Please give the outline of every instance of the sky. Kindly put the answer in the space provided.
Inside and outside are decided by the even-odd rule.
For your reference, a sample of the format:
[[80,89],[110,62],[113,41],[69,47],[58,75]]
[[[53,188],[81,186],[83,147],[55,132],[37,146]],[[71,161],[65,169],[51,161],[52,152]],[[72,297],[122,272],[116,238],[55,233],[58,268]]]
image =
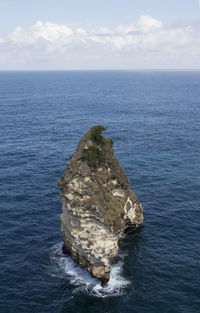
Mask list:
[[130,70],[147,69],[200,69],[200,0],[194,0],[33,0],[0,0],[0,70],[43,70],[126,69]]

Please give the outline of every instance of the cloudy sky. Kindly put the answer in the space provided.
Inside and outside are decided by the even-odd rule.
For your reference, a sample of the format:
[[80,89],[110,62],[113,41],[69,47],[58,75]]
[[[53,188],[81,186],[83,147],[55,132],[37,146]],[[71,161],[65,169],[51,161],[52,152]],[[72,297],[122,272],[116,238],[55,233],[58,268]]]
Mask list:
[[200,9],[199,0],[0,0],[0,70],[48,70],[89,69],[200,69]]

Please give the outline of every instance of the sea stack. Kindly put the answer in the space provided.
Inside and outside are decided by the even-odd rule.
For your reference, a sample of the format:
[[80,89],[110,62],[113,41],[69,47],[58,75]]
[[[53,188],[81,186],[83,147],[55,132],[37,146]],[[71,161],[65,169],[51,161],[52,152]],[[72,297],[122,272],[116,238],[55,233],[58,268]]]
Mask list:
[[113,140],[102,136],[102,131],[106,131],[105,127],[99,125],[93,127],[83,136],[78,145],[76,152],[71,156],[64,174],[59,182],[60,194],[63,203],[62,208],[63,213],[60,218],[64,244],[63,245],[63,252],[71,255],[72,259],[78,263],[83,268],[90,272],[93,277],[99,278],[103,286],[109,281],[110,273],[110,260],[117,256],[119,242],[124,236],[126,228],[137,227],[143,222],[143,209],[141,204],[134,193],[129,187],[129,181],[113,152]]

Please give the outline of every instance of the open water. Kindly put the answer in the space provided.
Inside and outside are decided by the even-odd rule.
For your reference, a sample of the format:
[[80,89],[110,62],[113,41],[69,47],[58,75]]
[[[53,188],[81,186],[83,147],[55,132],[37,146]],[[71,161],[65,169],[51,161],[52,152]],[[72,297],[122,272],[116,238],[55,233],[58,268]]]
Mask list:
[[[0,255],[1,259],[0,306],[0,313],[165,313],[200,313],[200,307],[200,159],[200,72],[172,72],[87,71],[83,72],[0,72],[0,222]],[[118,258],[112,263],[111,280],[104,290],[100,284],[61,252],[62,239],[59,218],[61,211],[61,202],[59,198],[57,182],[63,173],[69,156],[75,151],[78,141],[88,129],[97,123],[109,127],[105,135],[113,138],[115,153],[129,178],[132,188],[143,205],[145,222],[139,230],[128,235],[121,246]]]

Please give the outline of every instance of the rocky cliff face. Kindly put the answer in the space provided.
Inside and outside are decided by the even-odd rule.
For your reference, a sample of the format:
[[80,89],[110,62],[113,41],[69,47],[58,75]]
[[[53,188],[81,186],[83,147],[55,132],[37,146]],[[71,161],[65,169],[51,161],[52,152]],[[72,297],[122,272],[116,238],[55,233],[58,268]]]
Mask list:
[[61,227],[64,241],[63,252],[71,255],[73,259],[90,272],[95,277],[101,280],[103,286],[109,280],[110,270],[110,260],[114,258],[118,252],[118,244],[120,239],[123,238],[125,229],[131,227],[136,227],[143,222],[143,208],[133,192],[129,188],[129,182],[122,169],[118,161],[114,156],[112,139],[104,138],[100,133],[106,129],[101,126],[95,126],[86,133],[80,141],[76,152],[72,155],[64,174],[59,182],[60,194],[63,203],[61,219]]

